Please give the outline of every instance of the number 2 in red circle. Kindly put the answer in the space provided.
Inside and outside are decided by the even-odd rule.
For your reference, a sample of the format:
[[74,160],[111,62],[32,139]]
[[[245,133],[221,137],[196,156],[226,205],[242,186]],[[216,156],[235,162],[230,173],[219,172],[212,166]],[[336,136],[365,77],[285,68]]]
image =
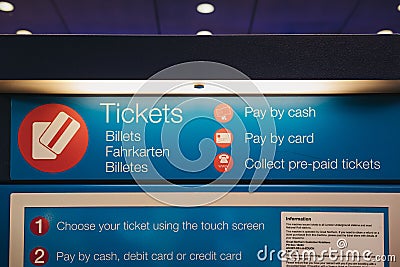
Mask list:
[[30,253],[30,261],[33,265],[38,266],[42,266],[46,264],[48,262],[49,258],[49,254],[47,250],[45,248],[41,247],[35,247]]
[[48,232],[49,228],[49,223],[47,219],[41,216],[38,216],[31,221],[30,225],[30,229],[33,234],[39,236],[45,235]]

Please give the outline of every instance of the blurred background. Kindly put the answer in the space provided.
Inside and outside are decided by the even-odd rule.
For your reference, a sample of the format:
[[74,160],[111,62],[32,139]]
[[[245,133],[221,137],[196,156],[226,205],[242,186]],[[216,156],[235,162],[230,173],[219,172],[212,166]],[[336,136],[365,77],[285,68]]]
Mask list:
[[197,1],[193,0],[14,0],[0,1],[0,34],[136,34],[181,34],[186,35],[237,34],[388,34],[400,32],[400,0],[222,0]]

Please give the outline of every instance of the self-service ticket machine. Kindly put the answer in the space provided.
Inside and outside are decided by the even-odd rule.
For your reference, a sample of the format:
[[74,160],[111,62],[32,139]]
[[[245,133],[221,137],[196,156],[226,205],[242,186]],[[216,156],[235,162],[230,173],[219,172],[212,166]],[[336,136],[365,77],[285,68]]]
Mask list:
[[20,267],[41,266],[361,266],[399,266],[400,242],[398,234],[400,202],[399,170],[400,118],[400,49],[398,36],[215,36],[211,37],[91,36],[0,36],[0,47],[4,52],[0,66],[1,153],[0,158],[0,210],[2,217],[0,231],[0,266]]

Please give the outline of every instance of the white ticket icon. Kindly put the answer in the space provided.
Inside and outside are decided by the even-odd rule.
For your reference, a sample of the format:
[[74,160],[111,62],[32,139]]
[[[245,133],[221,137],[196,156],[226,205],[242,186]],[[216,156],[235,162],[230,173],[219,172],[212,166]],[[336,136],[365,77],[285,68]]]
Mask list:
[[80,128],[80,123],[64,112],[60,112],[52,122],[34,122],[32,125],[32,159],[56,159],[57,155],[61,154],[66,147],[70,142]]

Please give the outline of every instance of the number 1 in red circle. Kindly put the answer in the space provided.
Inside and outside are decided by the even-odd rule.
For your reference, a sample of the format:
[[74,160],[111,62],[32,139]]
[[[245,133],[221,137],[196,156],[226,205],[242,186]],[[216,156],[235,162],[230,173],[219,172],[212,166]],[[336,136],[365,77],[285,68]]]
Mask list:
[[38,216],[31,221],[30,225],[30,229],[33,234],[38,236],[42,236],[46,234],[48,232],[49,228],[49,223],[47,219],[41,216]]

